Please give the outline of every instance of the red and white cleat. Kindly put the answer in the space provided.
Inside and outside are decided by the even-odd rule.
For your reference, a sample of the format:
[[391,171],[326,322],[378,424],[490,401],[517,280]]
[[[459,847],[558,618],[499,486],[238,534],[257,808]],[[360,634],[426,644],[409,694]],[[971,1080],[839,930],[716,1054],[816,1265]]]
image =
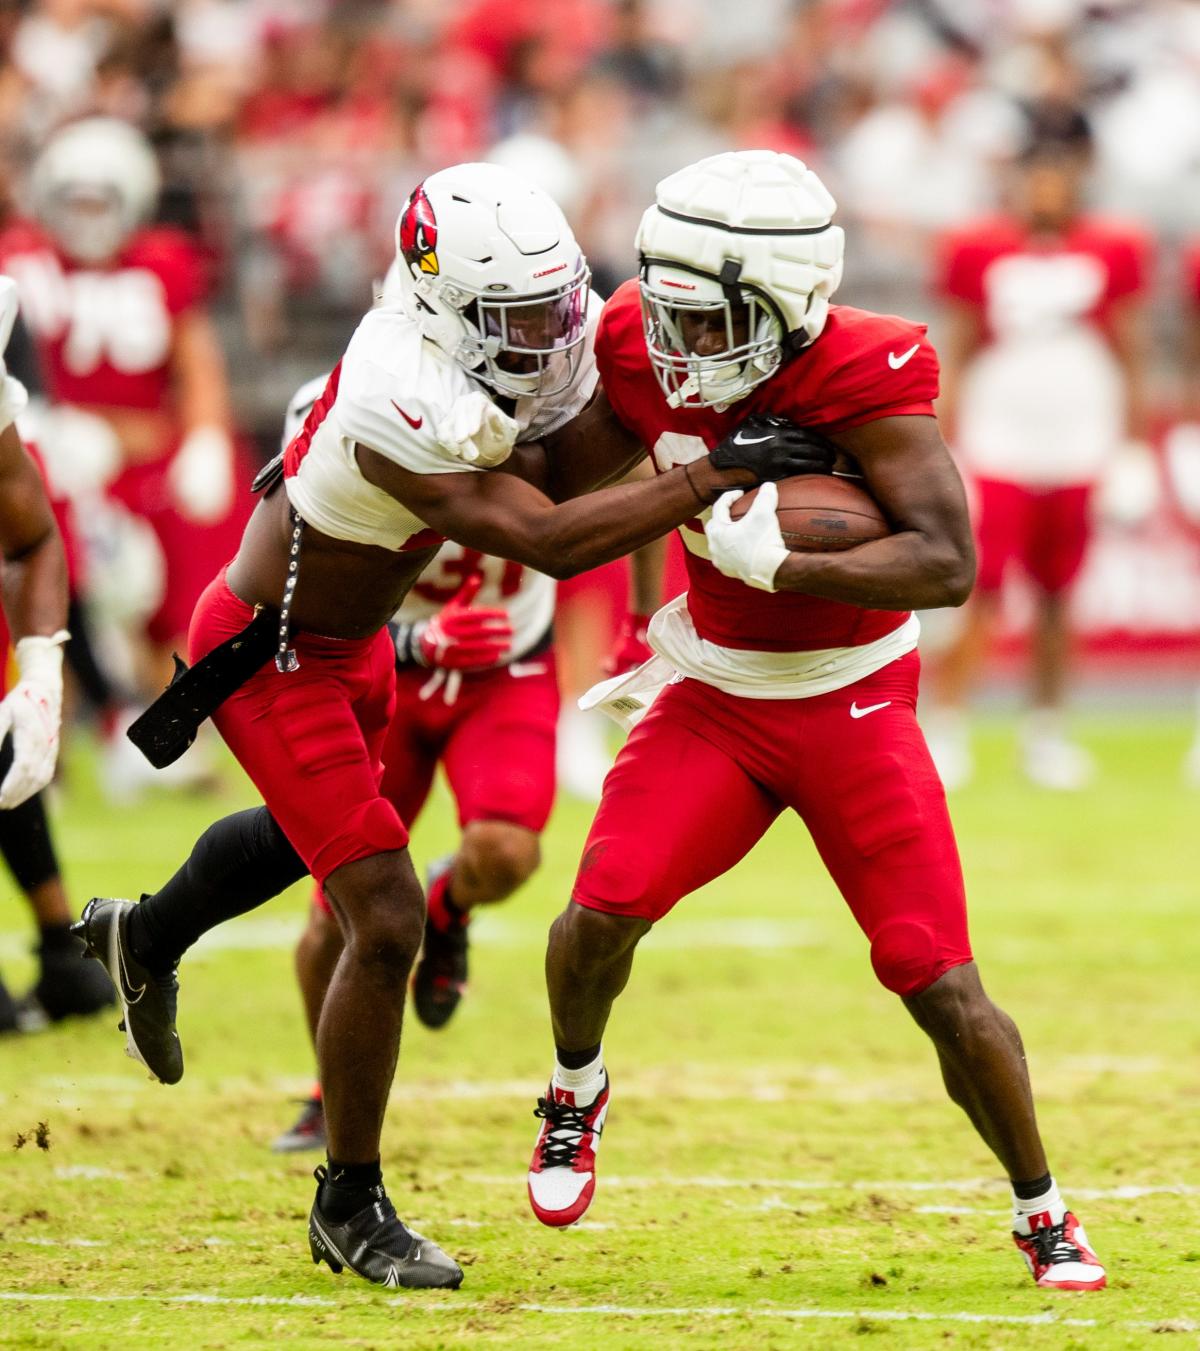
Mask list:
[[1013,1238],[1037,1285],[1042,1288],[1066,1291],[1091,1291],[1104,1289],[1106,1285],[1106,1272],[1090,1246],[1083,1228],[1074,1214],[1068,1211],[1059,1224],[1036,1227],[1027,1235],[1014,1231]]
[[609,1103],[609,1082],[606,1074],[603,1088],[594,1101],[585,1106],[575,1106],[575,1093],[550,1086],[546,1097],[540,1098],[534,1114],[543,1120],[528,1174],[528,1192],[533,1213],[543,1224],[553,1227],[564,1227],[578,1222],[590,1206],[595,1191],[595,1162]]

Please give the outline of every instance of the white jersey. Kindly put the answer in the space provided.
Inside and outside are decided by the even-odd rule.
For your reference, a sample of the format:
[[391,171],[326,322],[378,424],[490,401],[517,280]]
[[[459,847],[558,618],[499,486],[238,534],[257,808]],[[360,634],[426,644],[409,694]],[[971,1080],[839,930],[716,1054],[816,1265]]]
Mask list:
[[[439,442],[437,432],[459,399],[478,396],[481,388],[462,367],[428,339],[398,306],[380,306],[366,314],[300,431],[292,438],[285,455],[285,486],[291,504],[305,522],[333,537],[399,551],[436,545],[443,539],[400,502],[363,478],[354,453],[358,442],[413,473],[432,474],[484,471],[462,460]],[[515,403],[516,441],[534,440],[558,429],[581,411],[593,395],[598,379],[593,352],[595,329],[603,302],[592,292],[583,357],[575,381],[563,392],[543,399],[522,398]]]

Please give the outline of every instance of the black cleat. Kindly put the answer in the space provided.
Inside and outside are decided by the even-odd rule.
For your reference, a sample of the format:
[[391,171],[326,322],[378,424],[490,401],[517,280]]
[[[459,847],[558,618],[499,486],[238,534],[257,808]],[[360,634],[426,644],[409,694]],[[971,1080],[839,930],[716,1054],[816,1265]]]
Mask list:
[[300,1115],[291,1127],[276,1138],[271,1147],[272,1152],[281,1153],[301,1152],[314,1149],[325,1149],[327,1144],[325,1121],[322,1098],[314,1096],[304,1100]]
[[319,1166],[315,1171],[318,1187],[309,1219],[309,1242],[314,1265],[324,1260],[336,1275],[345,1267],[373,1283],[392,1288],[435,1288],[458,1289],[464,1273],[458,1264],[433,1243],[402,1225],[382,1185],[371,1189],[372,1202],[342,1224],[326,1219],[320,1209],[320,1192],[327,1170]]
[[449,913],[439,901],[435,888],[436,881],[449,870],[453,859],[448,858],[431,865],[427,885],[430,900],[421,954],[414,973],[412,986],[414,1005],[418,1018],[428,1028],[438,1030],[449,1021],[457,1008],[465,991],[468,977],[468,939],[466,919],[457,912]]
[[130,951],[127,939],[128,917],[135,907],[132,901],[95,897],[86,905],[81,920],[71,928],[73,933],[84,941],[87,956],[94,957],[104,966],[115,985],[123,1015],[119,1028],[126,1033],[126,1054],[143,1064],[161,1083],[174,1084],[183,1076],[183,1054],[175,1026],[178,985],[174,970],[158,974],[143,965]]
[[100,966],[84,960],[87,955],[84,946],[77,938],[73,938],[67,947],[39,948],[40,970],[38,979],[23,1001],[23,1013],[52,1023],[74,1015],[91,1015],[116,1004],[116,994],[112,981]]

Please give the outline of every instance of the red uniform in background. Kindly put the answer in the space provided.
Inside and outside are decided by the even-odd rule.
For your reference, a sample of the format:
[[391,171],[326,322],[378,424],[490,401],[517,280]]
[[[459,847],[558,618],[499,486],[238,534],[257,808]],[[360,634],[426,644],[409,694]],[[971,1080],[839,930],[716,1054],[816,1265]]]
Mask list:
[[1127,434],[1127,384],[1113,347],[1113,317],[1120,304],[1144,294],[1150,262],[1150,241],[1134,228],[1081,215],[1055,235],[1037,235],[1017,220],[999,215],[948,235],[940,246],[937,279],[940,294],[975,311],[984,341],[963,373],[954,440],[978,490],[979,592],[998,591],[1010,562],[1018,562],[1042,591],[1053,594],[1067,589],[1080,570],[1090,535],[1089,505],[1092,489]]
[[239,503],[216,525],[201,527],[181,513],[168,487],[167,470],[182,438],[171,363],[176,327],[181,318],[206,301],[208,288],[205,265],[190,237],[175,229],[151,226],[133,233],[108,265],[85,265],[71,260],[44,229],[34,223],[17,223],[0,234],[0,267],[17,281],[26,322],[35,341],[50,401],[102,415],[127,410],[164,414],[162,441],[143,458],[128,458],[106,491],[124,506],[150,523],[160,543],[166,564],[167,590],[158,612],[149,621],[148,632],[156,641],[168,641],[184,631],[198,596],[222,562],[235,550],[248,505]]

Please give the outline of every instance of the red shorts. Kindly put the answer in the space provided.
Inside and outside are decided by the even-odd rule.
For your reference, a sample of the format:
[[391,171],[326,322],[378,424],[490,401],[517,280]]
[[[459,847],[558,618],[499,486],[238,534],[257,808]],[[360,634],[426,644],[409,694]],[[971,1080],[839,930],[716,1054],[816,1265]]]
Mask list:
[[[394,702],[394,649],[386,629],[364,640],[340,640],[302,633],[293,636],[300,669],[285,675],[278,672],[272,660],[222,704],[213,720],[291,843],[319,884],[345,863],[408,845],[408,833],[394,806],[381,793],[383,743]],[[227,588],[224,569],[200,597],[189,632],[189,655],[193,662],[246,625],[254,612]]]
[[[506,667],[465,677],[452,704],[445,701],[446,684],[435,681],[435,671],[408,667],[397,673],[397,703],[383,746],[384,774],[381,789],[406,824],[413,825],[425,802],[439,761],[443,766],[456,802],[460,828],[477,821],[504,821],[540,834],[549,816],[556,787],[555,738],[560,699],[552,652]],[[329,914],[329,905],[318,888],[313,901]]]
[[442,763],[457,804],[459,827],[481,820],[510,822],[540,834],[549,816],[555,793],[555,735],[560,700],[552,653],[543,653],[533,659],[495,670],[464,677],[453,704],[445,701],[446,684],[436,683],[432,671],[408,667],[397,674],[397,706],[385,739],[383,790],[405,822],[412,825],[424,804],[438,763]]
[[633,732],[607,778],[600,807],[585,847],[572,899],[584,907],[655,922],[664,916],[680,898],[726,872],[744,857],[786,806],[800,815],[835,882],[870,942],[873,967],[884,986],[903,995],[918,993],[950,969],[971,960],[961,868],[942,786],[914,715],[920,662],[915,651],[863,680],[826,695],[794,700],[752,700],[728,695],[692,679],[667,687]]
[[[150,638],[161,643],[171,642],[189,630],[189,621],[199,598],[216,571],[236,552],[255,499],[246,491],[240,492],[225,519],[206,526],[189,520],[178,511],[168,488],[167,476],[170,456],[158,460],[127,466],[112,485],[112,496],[135,514],[145,519],[154,531],[163,554],[165,577],[164,599],[145,627]],[[248,483],[249,473],[238,456],[240,481]]]
[[976,480],[979,500],[977,530],[979,559],[976,589],[984,593],[998,592],[1010,562],[1017,561],[1032,580],[1044,593],[1055,594],[1067,589],[1081,570],[1090,536],[1090,486],[1083,485],[1037,490],[1013,483],[991,480]]

